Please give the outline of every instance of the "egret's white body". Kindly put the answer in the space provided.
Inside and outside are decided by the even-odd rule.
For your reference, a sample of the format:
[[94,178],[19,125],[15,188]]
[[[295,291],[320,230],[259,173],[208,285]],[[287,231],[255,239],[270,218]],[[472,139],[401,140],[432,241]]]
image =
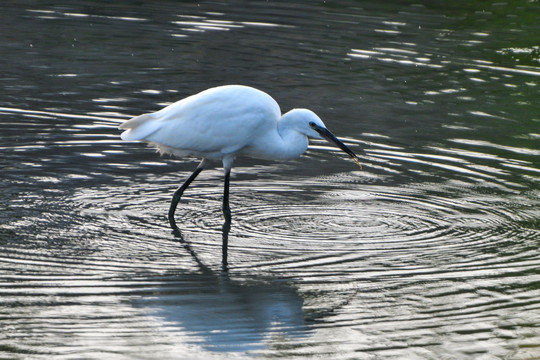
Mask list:
[[323,138],[334,143],[347,153],[360,166],[356,155],[330,132],[326,128],[321,119],[312,111],[305,109],[293,109],[282,116],[280,107],[272,97],[261,91],[250,87],[238,85],[228,85],[209,89],[174,103],[156,112],[141,115],[128,120],[119,127],[125,131],[121,135],[121,139],[144,141],[157,146],[160,152],[181,156],[195,156],[203,159],[196,170],[177,191],[174,196],[169,213],[169,220],[173,229],[177,231],[174,215],[177,204],[183,192],[203,169],[207,159],[222,160],[225,173],[225,188],[223,208],[226,219],[230,221],[230,211],[228,203],[228,192],[230,171],[235,157],[239,154],[257,158],[283,160],[300,156],[308,148],[308,137]]
[[300,156],[308,147],[308,137],[322,138],[319,134],[308,126],[309,120],[324,128],[323,121],[314,113],[305,109],[293,109],[282,117],[280,108],[276,101],[266,93],[250,87],[238,85],[229,85],[209,89],[176,102],[154,113],[140,115],[122,124],[120,129],[126,129],[120,137],[124,140],[142,140],[156,145],[162,153],[169,153],[179,156],[191,155],[214,160],[221,160],[238,155],[245,155],[256,158],[285,160]]

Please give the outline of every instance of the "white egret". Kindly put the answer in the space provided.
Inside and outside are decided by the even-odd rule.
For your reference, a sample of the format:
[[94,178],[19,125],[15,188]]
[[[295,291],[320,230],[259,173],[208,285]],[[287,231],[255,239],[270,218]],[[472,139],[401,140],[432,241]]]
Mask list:
[[312,111],[305,109],[294,109],[282,115],[278,104],[271,96],[255,88],[239,85],[227,85],[208,89],[174,103],[156,112],[140,115],[125,122],[118,128],[125,130],[121,135],[122,140],[135,140],[147,142],[157,147],[160,152],[180,156],[193,156],[203,158],[191,176],[175,191],[170,207],[168,218],[170,224],[175,233],[179,232],[175,222],[174,216],[177,205],[184,191],[204,168],[208,160],[222,160],[225,177],[223,204],[222,210],[227,223],[232,219],[229,204],[229,187],[231,167],[236,156],[246,156],[264,159],[283,160],[295,158],[305,152],[308,146],[308,137],[326,140],[336,145],[347,154],[361,167],[356,155],[327,129],[321,119]]

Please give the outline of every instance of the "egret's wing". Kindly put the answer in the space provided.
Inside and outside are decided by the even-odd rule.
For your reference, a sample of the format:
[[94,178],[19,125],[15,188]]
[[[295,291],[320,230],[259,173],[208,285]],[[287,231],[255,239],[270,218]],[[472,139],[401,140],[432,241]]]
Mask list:
[[119,129],[126,130],[121,135],[122,140],[142,140],[149,136],[159,128],[156,125],[156,118],[151,114],[144,114],[133,118],[125,122],[119,126]]
[[263,131],[275,125],[280,115],[279,105],[269,96],[257,90],[238,86],[230,86],[211,89],[176,102],[155,113],[142,115],[134,118],[121,125],[121,129],[128,129],[121,135],[124,140],[143,140],[167,146],[172,148],[201,153],[208,152],[218,152],[227,153],[236,151],[247,145]]

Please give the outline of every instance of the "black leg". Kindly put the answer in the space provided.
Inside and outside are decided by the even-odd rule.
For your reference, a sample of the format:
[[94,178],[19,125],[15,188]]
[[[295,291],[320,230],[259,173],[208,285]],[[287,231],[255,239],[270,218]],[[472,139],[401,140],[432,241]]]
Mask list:
[[229,203],[229,194],[230,174],[230,170],[225,173],[224,189],[223,204],[223,213],[226,221],[230,222],[231,220],[231,213]]
[[189,186],[193,180],[197,177],[200,172],[204,169],[205,159],[203,159],[194,172],[190,176],[175,192],[172,199],[168,215],[168,219],[171,227],[173,229],[173,233],[177,236],[181,236],[178,228],[175,221],[174,216],[177,205],[180,200],[183,193]]
[[228,237],[230,229],[231,221],[226,219],[223,225],[222,230],[222,240],[223,238],[222,247],[222,271],[227,273],[228,269],[228,262],[227,258],[228,250]]
[[223,212],[225,220],[222,230],[223,237],[222,238],[222,270],[226,273],[228,270],[228,263],[227,259],[228,247],[228,235],[230,230],[231,220],[231,213],[229,203],[229,195],[230,173],[230,169],[225,172],[224,192],[223,201]]

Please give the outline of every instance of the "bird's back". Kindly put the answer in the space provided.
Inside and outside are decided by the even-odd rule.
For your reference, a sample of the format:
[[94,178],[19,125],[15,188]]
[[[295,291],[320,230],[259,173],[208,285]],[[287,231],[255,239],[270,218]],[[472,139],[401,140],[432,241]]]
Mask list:
[[164,152],[169,152],[179,155],[194,155],[220,159],[222,155],[236,152],[252,143],[257,137],[262,136],[269,131],[276,131],[276,124],[281,115],[280,108],[273,98],[261,91],[250,87],[238,85],[228,85],[209,89],[174,103],[154,113],[144,114],[133,118],[122,124],[119,128],[126,130],[121,134],[123,140],[141,140],[155,144]]

